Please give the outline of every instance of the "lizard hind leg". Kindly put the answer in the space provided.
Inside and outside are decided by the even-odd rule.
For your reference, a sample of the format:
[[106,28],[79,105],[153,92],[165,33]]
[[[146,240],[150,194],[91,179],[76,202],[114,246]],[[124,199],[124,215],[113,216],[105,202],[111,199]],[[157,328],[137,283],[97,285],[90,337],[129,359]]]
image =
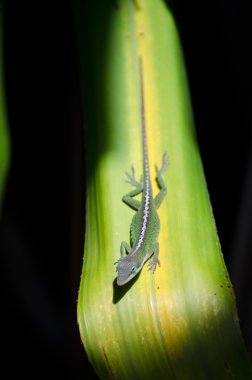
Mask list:
[[134,165],[131,165],[131,174],[127,172],[126,173],[127,178],[128,176],[128,180],[126,182],[137,188],[141,188],[142,186],[142,180],[140,177],[140,182],[136,180],[135,174],[135,170]]
[[128,181],[125,181],[135,187],[135,189],[134,189],[125,195],[124,195],[122,199],[124,203],[125,203],[133,209],[137,211],[140,207],[141,206],[141,202],[137,199],[134,199],[134,197],[141,193],[143,190],[143,185],[142,183],[137,181],[135,177],[135,170],[133,164],[131,168],[132,172],[131,174],[127,172],[126,173],[127,178],[128,176]]
[[159,170],[157,166],[156,165],[156,170],[157,174],[156,175],[156,180],[158,185],[160,189],[159,193],[156,196],[154,200],[156,208],[158,208],[162,202],[167,192],[167,188],[163,178],[162,175],[166,170],[169,164],[168,159],[168,157],[166,151],[163,155],[162,164],[162,166]]
[[156,166],[156,170],[157,174],[162,175],[167,169],[169,165],[169,161],[168,156],[166,152],[164,152],[162,159],[162,166],[159,170],[157,164]]

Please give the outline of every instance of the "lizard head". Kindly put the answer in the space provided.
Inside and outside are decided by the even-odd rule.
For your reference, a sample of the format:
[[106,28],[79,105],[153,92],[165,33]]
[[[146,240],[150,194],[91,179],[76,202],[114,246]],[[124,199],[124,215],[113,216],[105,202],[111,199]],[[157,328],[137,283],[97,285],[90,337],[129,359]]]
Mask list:
[[134,277],[138,274],[141,269],[143,265],[142,264],[137,262],[136,260],[137,259],[132,256],[127,256],[123,258],[122,258],[117,262],[117,266],[116,270],[118,273],[117,281],[117,285],[121,286],[126,284],[127,283]]

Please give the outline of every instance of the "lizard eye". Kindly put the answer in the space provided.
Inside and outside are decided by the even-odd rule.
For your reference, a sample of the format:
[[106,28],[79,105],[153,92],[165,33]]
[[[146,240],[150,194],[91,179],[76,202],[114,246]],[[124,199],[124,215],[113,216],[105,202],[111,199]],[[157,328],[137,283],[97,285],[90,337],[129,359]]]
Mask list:
[[131,268],[131,272],[132,274],[136,273],[137,269],[135,265]]

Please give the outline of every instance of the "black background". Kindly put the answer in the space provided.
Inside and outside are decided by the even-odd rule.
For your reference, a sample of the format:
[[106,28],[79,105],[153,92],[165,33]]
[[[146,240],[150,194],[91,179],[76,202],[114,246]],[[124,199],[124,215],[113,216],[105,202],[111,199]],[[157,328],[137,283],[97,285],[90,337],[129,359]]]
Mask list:
[[[95,378],[80,341],[76,318],[76,302],[82,263],[83,239],[85,211],[84,201],[85,196],[82,119],[80,103],[77,49],[75,39],[71,1],[48,2],[8,0],[5,9],[5,67],[6,89],[12,157],[1,224],[1,273],[2,289],[1,306],[3,321],[3,339],[1,343],[9,378],[19,375],[28,378],[62,377],[68,379]],[[243,332],[247,343],[251,348],[251,279],[249,273],[251,266],[251,254],[252,176],[251,125],[252,64],[250,55],[251,39],[251,23],[248,1],[221,0],[208,2],[178,0],[173,2],[173,9],[180,32],[188,74],[198,137],[207,181],[218,230],[226,262],[235,287]]]

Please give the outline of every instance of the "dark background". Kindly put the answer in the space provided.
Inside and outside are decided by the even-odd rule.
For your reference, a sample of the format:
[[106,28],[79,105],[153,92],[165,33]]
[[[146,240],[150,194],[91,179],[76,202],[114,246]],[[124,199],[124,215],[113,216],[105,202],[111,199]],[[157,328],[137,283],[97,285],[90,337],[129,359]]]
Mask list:
[[[71,1],[47,2],[7,0],[5,10],[5,68],[7,103],[11,138],[12,160],[7,186],[1,226],[1,278],[2,284],[1,311],[3,319],[3,339],[1,343],[9,378],[19,375],[28,378],[52,378],[81,379],[88,376],[95,379],[92,370],[85,360],[85,353],[80,341],[76,318],[76,302],[82,263],[85,208],[84,203],[85,196],[82,119],[79,90],[78,59],[74,31]],[[252,182],[251,107],[252,81],[250,53],[252,30],[248,1],[218,0],[209,2],[176,0],[172,4],[182,40],[189,80],[198,137],[207,181],[218,230],[225,258],[236,292],[242,329],[248,346],[252,347],[251,328],[251,278]]]

